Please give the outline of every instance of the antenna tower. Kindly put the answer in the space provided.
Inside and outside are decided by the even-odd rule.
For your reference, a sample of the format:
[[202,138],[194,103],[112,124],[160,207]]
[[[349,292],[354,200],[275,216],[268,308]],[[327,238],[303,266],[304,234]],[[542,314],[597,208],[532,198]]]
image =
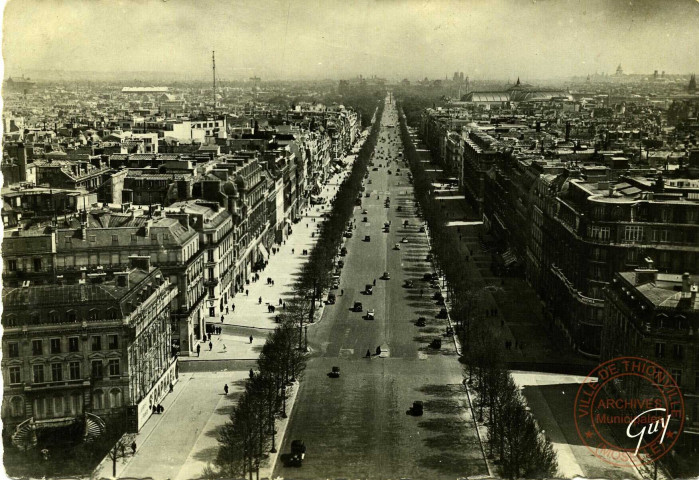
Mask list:
[[212,55],[213,85],[213,107],[214,113],[216,110],[216,83],[215,62],[215,51],[212,51]]

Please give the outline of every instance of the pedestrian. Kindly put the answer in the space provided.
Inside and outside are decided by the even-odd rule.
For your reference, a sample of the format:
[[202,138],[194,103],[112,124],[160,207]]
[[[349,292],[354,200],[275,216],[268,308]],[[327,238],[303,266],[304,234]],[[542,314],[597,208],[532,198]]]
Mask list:
[[282,300],[280,297],[279,302],[280,307],[282,304]]
[[381,354],[381,348],[382,347],[378,346],[376,348],[376,354],[377,356]]
[[284,301],[282,305],[282,306],[285,311],[286,307],[285,302]]
[[203,341],[206,342],[207,340],[207,336],[205,333],[203,336]]
[[295,252],[295,250],[293,247],[292,249],[292,254],[296,253]]
[[371,353],[369,349],[368,348],[365,356],[366,358],[370,358],[371,357]]
[[373,280],[373,284],[375,287],[376,283],[376,279]]
[[198,343],[196,348],[197,356],[198,358],[200,354],[201,345],[199,344]]
[[174,388],[173,384],[171,383],[170,382],[169,388],[169,392],[172,393]]
[[345,295],[344,294],[344,289],[341,289],[341,296]]
[[225,322],[224,321],[224,315],[221,315],[221,323]]
[[249,377],[252,378],[254,377],[254,372],[252,368],[249,371]]
[[262,297],[260,296],[258,300],[258,303],[261,304],[262,302]]
[[249,343],[252,344],[253,342],[253,337],[251,334],[249,337]]
[[213,345],[211,341],[209,341],[209,342],[209,349],[211,352]]
[[226,383],[224,386],[224,391],[225,395],[228,395],[229,389],[228,385]]
[[234,314],[235,310],[235,304],[232,304],[231,309],[232,307],[232,311]]
[[274,313],[276,309],[276,308],[275,306],[271,306],[271,313]]
[[136,453],[137,445],[135,441],[134,442],[133,441],[131,445],[132,453],[133,454],[135,454]]
[[226,314],[229,314],[229,307],[226,307]]
[[249,291],[247,288],[245,291],[246,296],[249,296]]
[[274,280],[272,280],[272,286],[276,285],[275,284]]

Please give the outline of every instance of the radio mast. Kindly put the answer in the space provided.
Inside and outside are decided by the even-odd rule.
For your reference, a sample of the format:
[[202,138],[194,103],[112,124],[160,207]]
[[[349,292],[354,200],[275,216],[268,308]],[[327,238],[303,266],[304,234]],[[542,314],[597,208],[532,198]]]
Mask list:
[[216,83],[215,62],[215,51],[212,51],[212,59],[213,81],[213,110],[215,114],[216,108]]

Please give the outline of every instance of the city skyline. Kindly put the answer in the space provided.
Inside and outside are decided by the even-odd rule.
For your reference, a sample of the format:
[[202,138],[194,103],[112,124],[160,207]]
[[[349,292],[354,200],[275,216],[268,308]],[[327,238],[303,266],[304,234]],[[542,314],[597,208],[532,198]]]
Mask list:
[[452,76],[453,71],[464,71],[470,78],[512,80],[518,76],[529,79],[563,78],[604,72],[611,75],[620,63],[627,73],[651,74],[655,70],[684,75],[699,70],[694,52],[699,50],[699,35],[695,34],[699,18],[699,3],[691,1],[657,2],[526,2],[507,0],[485,3],[446,1],[424,2],[402,1],[388,2],[366,1],[348,5],[338,2],[198,2],[88,2],[69,0],[58,3],[33,0],[25,2],[8,1],[4,12],[3,53],[6,76],[28,75],[43,81],[69,73],[70,79],[100,77],[112,79],[142,77],[184,80],[205,80],[210,78],[211,51],[215,49],[220,80],[240,80],[259,75],[265,80],[341,79],[364,75],[376,75],[390,79]]

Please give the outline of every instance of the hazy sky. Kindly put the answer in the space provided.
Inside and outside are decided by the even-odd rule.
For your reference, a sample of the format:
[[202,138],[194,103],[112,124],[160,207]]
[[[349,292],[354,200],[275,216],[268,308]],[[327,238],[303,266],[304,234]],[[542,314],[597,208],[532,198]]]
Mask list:
[[247,78],[256,73],[264,79],[323,77],[336,78],[373,74],[394,78],[444,77],[458,70],[474,78],[544,78],[614,71],[619,62],[628,73],[647,73],[656,69],[674,73],[699,72],[699,0],[471,0],[465,1],[433,0],[249,0],[9,0],[4,11],[3,54],[8,76],[40,70],[137,71],[176,71],[198,78],[210,78],[211,50],[215,50],[218,75],[221,79]]

